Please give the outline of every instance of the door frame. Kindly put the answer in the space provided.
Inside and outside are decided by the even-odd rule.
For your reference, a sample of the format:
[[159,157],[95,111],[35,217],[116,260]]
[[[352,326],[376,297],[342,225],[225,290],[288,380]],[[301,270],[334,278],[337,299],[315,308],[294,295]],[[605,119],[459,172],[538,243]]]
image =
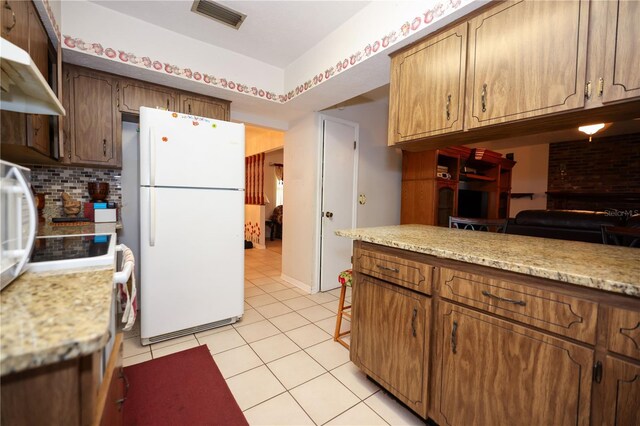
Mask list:
[[317,214],[316,227],[317,243],[316,248],[317,252],[316,257],[316,266],[314,283],[311,289],[311,293],[318,293],[321,289],[322,245],[323,215],[322,217],[323,199],[324,167],[324,121],[330,121],[346,125],[354,128],[356,147],[354,151],[354,160],[352,182],[354,198],[353,199],[351,225],[352,229],[357,226],[357,206],[358,172],[359,150],[360,146],[359,135],[359,124],[354,122],[322,114],[319,114],[319,128],[317,164],[318,176],[316,187],[316,204],[318,207]]

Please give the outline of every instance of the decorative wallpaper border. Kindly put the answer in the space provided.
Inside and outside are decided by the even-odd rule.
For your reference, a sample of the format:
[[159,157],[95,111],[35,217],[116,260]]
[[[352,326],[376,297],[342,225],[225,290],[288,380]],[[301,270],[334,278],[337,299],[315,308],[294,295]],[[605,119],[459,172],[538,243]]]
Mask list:
[[41,0],[44,5],[49,21],[50,21],[56,35],[58,39],[58,41],[61,40],[61,32],[56,20],[50,4],[48,0]]
[[[426,10],[420,15],[410,18],[399,27],[397,31],[392,31],[369,43],[361,49],[344,58],[337,60],[336,65],[319,72],[286,93],[281,94],[241,82],[186,67],[182,67],[165,62],[158,58],[152,58],[110,47],[104,47],[101,43],[93,42],[87,42],[82,39],[68,35],[64,35],[63,46],[68,49],[78,50],[88,54],[175,76],[231,91],[284,104],[312,88],[333,77],[376,54],[385,50],[419,30],[440,20],[441,18],[473,0],[444,0],[439,2],[432,8]],[[48,9],[48,0],[43,0]]]

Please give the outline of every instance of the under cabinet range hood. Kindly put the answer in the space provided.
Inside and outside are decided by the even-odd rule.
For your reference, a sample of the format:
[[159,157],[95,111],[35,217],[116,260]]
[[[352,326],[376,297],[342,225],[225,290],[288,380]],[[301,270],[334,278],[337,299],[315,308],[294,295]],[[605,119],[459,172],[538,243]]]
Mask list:
[[1,89],[0,98],[0,109],[24,113],[50,115],[65,115],[65,111],[62,105],[36,66],[27,52],[3,38],[0,38],[0,56],[1,70],[0,85]]

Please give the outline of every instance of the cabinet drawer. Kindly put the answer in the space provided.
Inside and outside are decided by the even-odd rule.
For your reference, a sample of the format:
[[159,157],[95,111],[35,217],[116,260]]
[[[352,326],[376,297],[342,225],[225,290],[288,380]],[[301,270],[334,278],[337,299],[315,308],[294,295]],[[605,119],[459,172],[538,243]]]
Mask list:
[[432,266],[391,255],[384,254],[367,250],[361,249],[355,251],[355,267],[358,272],[376,277],[425,294],[432,294]]
[[609,308],[609,324],[608,347],[610,351],[625,355],[640,360],[640,312],[615,308]]
[[595,345],[597,314],[597,304],[589,301],[548,291],[531,288],[517,283],[487,278],[482,276],[453,270],[445,268],[440,268],[439,289],[441,297],[480,309],[552,332]]

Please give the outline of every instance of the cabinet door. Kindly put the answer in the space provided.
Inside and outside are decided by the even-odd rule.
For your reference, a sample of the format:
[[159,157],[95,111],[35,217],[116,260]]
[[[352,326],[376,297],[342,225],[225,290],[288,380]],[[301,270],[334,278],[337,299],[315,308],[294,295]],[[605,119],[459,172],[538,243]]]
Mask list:
[[640,425],[640,365],[633,364],[607,356],[605,362],[603,374],[603,381],[605,388],[604,394],[605,398],[603,424],[610,425]]
[[92,165],[111,166],[121,166],[120,140],[120,115],[117,109],[116,80],[106,75],[87,70],[74,68],[70,73],[69,96],[70,103],[68,115],[69,123],[68,132],[71,148],[71,163]]
[[438,424],[457,425],[483,424],[492,425],[510,425],[522,423],[540,425],[589,425],[589,420],[592,379],[593,350],[555,338],[464,308],[446,303],[441,303],[437,319],[438,344],[441,355],[439,365],[433,370],[437,372],[435,414]]
[[419,414],[426,418],[428,403],[427,399],[428,379],[429,335],[431,313],[431,300],[427,297],[358,273],[353,291],[352,342],[350,353],[351,360],[370,376]]
[[603,102],[609,102],[634,98],[640,96],[640,64],[638,56],[638,47],[640,40],[640,1],[618,1],[608,2],[608,14],[605,69]]
[[[48,79],[49,69],[48,36],[33,5],[29,3],[29,47],[28,51],[33,61],[43,76]],[[32,148],[41,153],[48,156],[51,154],[50,125],[49,117],[44,115],[30,115],[27,119],[28,126],[27,131],[27,145]]]
[[389,139],[389,144],[397,143],[455,131],[461,131],[463,127],[463,109],[466,57],[467,22],[448,31],[421,43],[415,47],[393,58],[391,68]]
[[456,216],[457,206],[457,182],[445,181],[437,180],[436,186],[437,188],[437,198],[436,207],[437,225],[447,227],[448,225],[450,216]]
[[506,122],[584,107],[588,11],[589,3],[585,0],[547,1],[522,0],[516,2],[510,1],[489,10],[469,21],[469,71],[467,75],[467,127],[472,128]]
[[120,84],[119,97],[119,111],[138,114],[141,106],[153,108],[160,107],[175,112],[177,95],[169,89],[158,86],[146,84],[136,81],[123,80]]
[[189,95],[184,95],[180,94],[180,110],[181,112],[198,116],[222,120],[229,120],[229,103],[225,101],[217,101],[213,98],[202,98]]
[[27,51],[29,50],[28,42],[29,36],[29,10],[32,6],[29,1],[21,0],[2,0],[2,23],[1,36],[10,42]]

